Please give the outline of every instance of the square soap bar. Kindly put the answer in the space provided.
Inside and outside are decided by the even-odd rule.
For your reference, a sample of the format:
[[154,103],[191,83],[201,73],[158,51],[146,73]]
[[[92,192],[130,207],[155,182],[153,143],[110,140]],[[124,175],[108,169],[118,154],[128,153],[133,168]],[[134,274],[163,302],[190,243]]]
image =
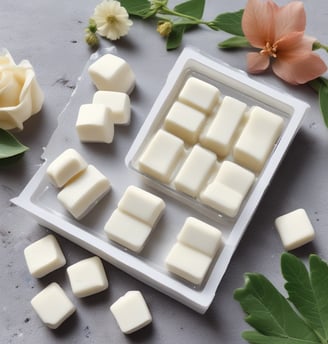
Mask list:
[[200,140],[201,144],[216,153],[219,157],[224,157],[229,154],[232,147],[233,139],[235,138],[236,134],[244,116],[247,106],[247,104],[229,96],[225,96],[219,108],[219,109],[210,125]]
[[182,166],[179,170],[174,180],[174,185],[177,190],[185,193],[193,197],[197,197],[200,191],[205,184],[208,179],[213,171],[216,164],[217,159],[216,155],[212,152],[196,144],[192,149],[187,158],[184,162]]
[[187,144],[195,144],[198,140],[199,135],[206,118],[205,114],[195,109],[180,102],[175,102],[170,109],[165,119],[164,124],[164,128],[168,131],[184,140]]
[[129,124],[131,115],[131,107],[130,100],[129,96],[125,93],[121,92],[103,91],[96,91],[93,97],[93,104],[104,104],[110,111],[110,116],[114,124]]
[[152,317],[148,307],[143,296],[140,291],[128,291],[126,294],[119,298],[116,302],[111,305],[110,309],[113,315],[116,320],[121,331],[126,334],[130,334],[144,327],[152,322]]
[[153,136],[153,137],[140,157],[138,162],[140,171],[164,183],[169,183],[172,174],[184,152],[184,142],[179,138],[161,129]]
[[298,209],[296,210],[281,216],[276,219],[275,222],[276,229],[277,229],[283,244],[284,248],[289,251],[297,248],[313,240],[315,236],[315,231],[305,210],[303,209]]
[[72,265],[67,268],[67,272],[71,286],[73,292],[75,296],[81,298],[89,296],[98,293],[107,289],[108,287],[108,282],[105,270],[101,261],[99,257],[95,256],[80,261]]
[[220,230],[196,218],[192,217],[188,217],[179,233],[177,238],[179,242],[203,253],[213,258],[216,254],[221,244],[222,234]]
[[245,167],[255,172],[260,172],[272,151],[274,146],[282,131],[284,122],[283,118],[258,106],[254,106],[250,111],[248,120],[241,134],[234,147],[233,154],[235,161]]
[[159,197],[153,194],[135,186],[131,185],[126,190],[118,204],[118,209],[136,218],[152,227],[155,224],[165,208],[165,204],[163,200]]
[[66,260],[64,255],[59,245],[57,240],[54,236],[50,234],[36,241],[28,246],[24,250],[24,255],[27,266],[29,271],[31,275],[37,278],[40,278],[57,269],[58,269],[66,264]]
[[203,281],[210,266],[212,262],[212,258],[205,254],[177,241],[171,249],[165,261],[167,267],[169,271],[196,285],[200,285]]
[[75,149],[69,148],[62,153],[53,161],[49,165],[46,172],[51,182],[57,187],[62,187],[74,177],[81,172],[86,169],[87,165],[86,161],[84,159]]
[[178,96],[178,100],[183,103],[195,108],[207,114],[210,114],[214,108],[219,102],[220,93],[219,89],[212,85],[204,81],[194,77],[189,77],[183,87]]
[[111,185],[107,177],[106,177],[97,169],[92,165],[88,165],[87,169],[69,183],[58,193],[57,198],[63,205],[76,219],[80,219],[87,214],[106,193],[110,191]]
[[67,296],[62,288],[56,283],[51,283],[39,293],[31,300],[31,304],[33,308],[36,312],[44,324],[46,324],[49,328],[54,329],[58,328],[62,323],[74,313],[76,309],[74,305]]
[[109,239],[135,252],[140,252],[143,248],[153,228],[148,224],[139,220],[138,219],[123,212],[118,209],[116,209],[111,216],[105,225],[104,229]]
[[76,123],[76,128],[80,141],[85,142],[97,142],[110,143],[113,141],[114,133],[114,125],[111,116],[111,112],[108,107],[103,104],[82,104],[79,110],[78,117]]
[[89,74],[93,82],[98,89],[99,90],[115,91],[118,92],[130,93],[133,89],[135,85],[135,75],[129,64],[123,59],[115,55],[111,54],[105,54],[92,64],[90,66],[88,69]]

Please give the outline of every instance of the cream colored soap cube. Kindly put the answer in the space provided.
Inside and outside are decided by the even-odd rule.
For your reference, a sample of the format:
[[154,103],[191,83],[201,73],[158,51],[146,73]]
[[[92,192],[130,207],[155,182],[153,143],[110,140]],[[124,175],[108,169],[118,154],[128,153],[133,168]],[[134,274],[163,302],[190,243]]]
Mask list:
[[200,220],[193,217],[188,217],[185,222],[182,228],[177,237],[178,241],[213,258],[216,254],[221,244],[222,238],[222,234],[220,230]]
[[112,120],[114,124],[129,124],[131,116],[131,105],[129,96],[125,93],[121,92],[103,91],[98,91],[94,93],[93,102],[95,104],[104,104],[110,111],[110,115]]
[[67,272],[71,286],[73,292],[75,296],[81,298],[89,296],[98,293],[107,289],[108,287],[108,282],[106,274],[102,262],[99,257],[95,256],[80,261],[72,265],[67,268]]
[[200,285],[203,281],[207,273],[212,262],[212,258],[209,256],[186,245],[177,242],[171,249],[165,261],[167,267],[169,271],[196,285]]
[[275,220],[275,225],[281,238],[284,248],[289,251],[297,248],[313,240],[315,236],[315,232],[310,220],[305,210],[303,209],[298,209],[286,214],[279,217]]
[[192,149],[176,176],[174,180],[174,184],[176,189],[189,195],[193,197],[196,197],[210,176],[210,175],[214,168],[217,158],[215,154],[196,144]]
[[123,296],[119,298],[116,302],[111,305],[110,309],[113,315],[116,320],[121,331],[126,334],[130,334],[144,327],[152,322],[152,317],[148,307],[143,296],[140,291],[136,291],[132,290],[134,291],[129,291]]
[[199,134],[201,130],[206,118],[205,114],[195,109],[180,102],[175,102],[170,109],[165,119],[164,123],[164,127],[166,130],[179,137],[189,144],[195,144],[198,140]]
[[232,144],[245,113],[247,107],[246,103],[240,101],[231,97],[225,96],[214,119],[207,130],[206,130],[205,134],[201,136],[201,144],[203,145],[217,154],[222,157],[228,155],[232,147]]
[[105,176],[97,169],[92,165],[88,165],[87,169],[76,178],[69,183],[58,193],[57,198],[63,205],[76,219],[80,219],[88,213],[106,193],[110,191],[111,185],[107,177]]
[[233,150],[233,155],[236,162],[255,172],[260,172],[267,160],[274,147],[274,146],[282,131],[283,127],[283,118],[259,107],[255,106],[251,110],[249,114],[249,118]]
[[165,204],[163,200],[159,197],[153,194],[135,186],[131,185],[126,190],[118,204],[118,209],[144,222],[152,227],[155,224],[165,208]]
[[109,239],[135,252],[140,252],[143,248],[151,232],[152,228],[150,225],[135,218],[123,212],[118,209],[116,209],[111,216],[105,225],[104,229]]
[[135,85],[135,75],[129,64],[123,59],[119,57],[112,54],[105,54],[92,64],[90,66],[88,69],[89,74],[92,80],[96,87],[100,90],[114,91],[119,92],[130,93],[133,89]]
[[165,131],[160,129],[153,137],[140,157],[138,162],[140,171],[164,183],[168,183],[170,181],[172,174],[184,152],[184,144],[181,139]]
[[24,255],[27,266],[29,271],[31,275],[37,278],[40,278],[57,269],[58,269],[66,264],[66,260],[64,255],[60,247],[58,242],[54,236],[50,234],[42,238],[31,244],[24,249]]
[[201,193],[200,196],[201,202],[211,207],[212,208],[217,210],[223,214],[231,217],[235,217],[240,209],[241,204],[243,200],[243,196],[239,193],[226,185],[218,182],[209,184]]
[[76,123],[76,128],[80,141],[85,142],[95,142],[112,143],[114,136],[114,126],[109,108],[102,104],[82,104],[79,110],[78,117]]
[[83,157],[75,150],[71,148],[69,148],[59,155],[48,167],[46,172],[51,182],[57,187],[61,187],[74,177],[81,172],[87,168],[87,164]]
[[213,182],[218,182],[223,184],[237,192],[244,198],[250,189],[253,184],[255,180],[255,174],[233,162],[229,161],[224,161],[221,165],[219,170]]
[[56,329],[68,318],[74,313],[76,309],[74,305],[67,296],[62,288],[56,283],[51,283],[34,297],[31,301],[31,305],[45,325],[52,329]]
[[210,114],[219,101],[220,93],[219,89],[212,85],[206,82],[195,77],[189,77],[186,82],[178,96],[179,101],[206,113],[206,114]]

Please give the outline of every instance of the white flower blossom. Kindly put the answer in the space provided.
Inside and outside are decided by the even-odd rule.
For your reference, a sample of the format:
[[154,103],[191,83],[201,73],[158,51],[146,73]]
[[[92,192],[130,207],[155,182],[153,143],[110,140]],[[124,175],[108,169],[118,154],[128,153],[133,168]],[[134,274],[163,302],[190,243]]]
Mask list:
[[129,17],[128,13],[125,8],[121,6],[119,1],[111,0],[105,0],[98,4],[95,8],[94,14],[93,18],[95,22],[97,27],[97,31],[100,35],[105,37],[111,40],[116,40],[123,36],[127,34],[131,25],[133,24]]

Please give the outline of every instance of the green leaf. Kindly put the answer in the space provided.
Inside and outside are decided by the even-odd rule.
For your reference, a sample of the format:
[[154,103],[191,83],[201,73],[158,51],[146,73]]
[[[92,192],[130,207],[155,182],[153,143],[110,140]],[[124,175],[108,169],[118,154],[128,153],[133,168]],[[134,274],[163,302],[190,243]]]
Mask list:
[[234,35],[239,36],[244,36],[243,30],[242,29],[241,22],[244,10],[243,9],[236,12],[228,12],[218,15],[211,23],[211,28],[218,30],[221,30]]
[[155,14],[155,11],[151,9],[151,5],[150,1],[146,0],[120,0],[121,5],[125,8],[130,15],[132,15],[140,17],[144,19],[145,19]]
[[324,120],[326,127],[328,127],[328,84],[324,82],[322,82],[319,88],[319,102],[321,110]]
[[181,43],[185,29],[185,26],[181,25],[183,26],[173,26],[172,30],[167,39],[166,48],[168,50],[173,50],[179,47]]
[[255,344],[319,344],[318,340],[312,341],[302,339],[286,338],[276,337],[263,335],[258,332],[254,331],[247,331],[243,332],[242,337],[250,343]]
[[20,143],[12,134],[2,129],[0,129],[0,159],[4,159],[13,157],[21,154],[25,152],[28,148]]
[[194,17],[198,19],[201,19],[203,15],[205,4],[205,0],[189,0],[174,7],[174,11],[190,16]]
[[237,48],[250,47],[250,45],[246,37],[240,36],[235,36],[219,43],[218,46],[219,48],[226,49],[232,49]]
[[[246,279],[245,285],[242,289],[237,289],[234,294],[235,299],[240,302],[241,306],[247,315],[245,319],[254,329],[258,331],[261,336],[267,336],[266,344],[270,344],[279,343],[278,339],[284,339],[286,343],[310,343],[320,343],[316,335],[298,315],[291,306],[283,295],[272,285],[270,281],[260,274],[254,273],[249,273],[245,275]],[[264,341],[250,341],[250,343],[264,343]]]
[[300,259],[291,254],[286,253],[282,255],[281,262],[282,273],[287,282],[285,286],[286,290],[288,291],[289,299],[294,305],[307,322],[311,328],[315,331],[322,341],[322,343],[328,343],[328,264],[315,255],[311,255],[309,260],[310,262],[310,275],[305,266]]

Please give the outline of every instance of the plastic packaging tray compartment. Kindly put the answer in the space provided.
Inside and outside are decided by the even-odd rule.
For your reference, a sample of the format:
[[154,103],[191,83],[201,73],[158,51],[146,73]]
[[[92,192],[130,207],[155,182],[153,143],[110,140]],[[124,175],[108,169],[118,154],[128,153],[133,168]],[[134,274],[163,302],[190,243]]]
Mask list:
[[[251,217],[282,158],[298,129],[308,105],[288,95],[252,80],[244,73],[214,60],[191,48],[185,48],[177,60],[140,131],[142,119],[138,113],[132,113],[132,121],[129,127],[115,127],[114,141],[111,145],[101,144],[83,144],[79,141],[75,128],[76,117],[80,106],[85,103],[90,102],[95,91],[87,71],[88,66],[103,54],[109,52],[106,50],[92,55],[83,71],[77,86],[69,102],[59,117],[58,126],[50,140],[43,156],[45,161],[19,196],[11,201],[34,216],[39,224],[49,228],[121,269],[200,313],[204,313],[212,302],[216,291]],[[210,211],[208,212],[196,203],[189,201],[166,188],[132,171],[135,160],[150,134],[156,130],[160,124],[162,114],[175,97],[186,77],[191,74],[197,75],[217,85],[224,95],[230,95],[253,105],[258,104],[283,116],[285,120],[284,130],[273,152],[251,191],[236,219],[225,219]],[[58,190],[50,184],[45,174],[48,164],[67,148],[75,148],[89,163],[94,165],[109,178],[112,184],[112,190],[86,217],[79,221],[74,220],[59,203],[56,197]],[[194,216],[219,228],[223,234],[224,246],[203,284],[197,288],[168,273],[164,265],[165,258],[174,243],[183,223],[188,216]],[[141,187],[163,198],[166,203],[165,213],[154,230],[143,251],[139,254],[134,254],[109,241],[104,231],[104,226],[127,187],[132,184]],[[131,98],[133,107],[133,93]]]

